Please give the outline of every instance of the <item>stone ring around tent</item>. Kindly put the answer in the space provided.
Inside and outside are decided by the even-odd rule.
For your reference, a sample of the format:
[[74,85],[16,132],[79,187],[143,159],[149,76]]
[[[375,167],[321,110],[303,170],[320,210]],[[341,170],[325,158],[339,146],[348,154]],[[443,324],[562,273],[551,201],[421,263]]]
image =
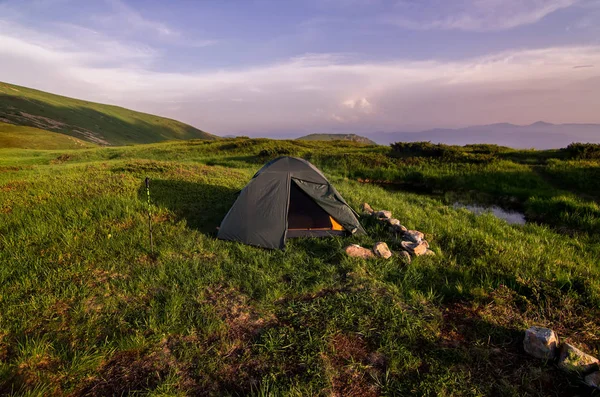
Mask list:
[[220,225],[217,237],[224,240],[236,241],[251,245],[272,249],[284,249],[287,238],[304,237],[322,237],[366,233],[358,221],[358,215],[346,202],[339,193],[329,182],[322,172],[309,162],[303,159],[285,156],[274,159],[263,166],[253,177],[242,191]]

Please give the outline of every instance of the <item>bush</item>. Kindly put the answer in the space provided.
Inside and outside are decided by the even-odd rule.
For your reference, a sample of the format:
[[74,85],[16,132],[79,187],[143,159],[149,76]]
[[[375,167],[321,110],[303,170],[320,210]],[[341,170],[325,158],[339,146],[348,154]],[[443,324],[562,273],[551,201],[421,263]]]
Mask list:
[[444,161],[459,163],[484,163],[496,160],[495,154],[501,149],[496,145],[469,145],[464,147],[441,144],[434,144],[430,142],[397,142],[391,144],[392,151],[391,155],[394,157],[422,157],[440,159]]
[[258,155],[260,157],[267,158],[283,156],[288,156],[296,154],[295,150],[289,147],[279,146],[275,146],[271,147],[268,147],[261,150]]
[[434,144],[428,141],[426,142],[397,142],[390,145],[392,149],[392,153],[398,155],[403,155],[423,157],[440,157],[443,155],[444,149],[447,145],[438,144]]
[[562,150],[567,152],[568,156],[573,159],[600,159],[600,144],[584,143],[572,143]]
[[511,149],[507,147],[501,146],[494,144],[469,144],[464,146],[464,149],[466,149],[473,153],[484,154],[495,154],[503,152],[510,151]]

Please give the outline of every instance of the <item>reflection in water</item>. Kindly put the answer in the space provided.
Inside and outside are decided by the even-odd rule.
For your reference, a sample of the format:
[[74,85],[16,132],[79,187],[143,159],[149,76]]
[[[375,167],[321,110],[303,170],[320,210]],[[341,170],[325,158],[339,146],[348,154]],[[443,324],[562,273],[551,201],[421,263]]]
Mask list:
[[526,223],[525,215],[519,212],[513,211],[508,211],[496,206],[485,206],[473,204],[465,204],[457,202],[452,206],[455,208],[463,208],[468,210],[478,215],[488,212],[490,212],[496,217],[504,220],[510,224],[523,225]]

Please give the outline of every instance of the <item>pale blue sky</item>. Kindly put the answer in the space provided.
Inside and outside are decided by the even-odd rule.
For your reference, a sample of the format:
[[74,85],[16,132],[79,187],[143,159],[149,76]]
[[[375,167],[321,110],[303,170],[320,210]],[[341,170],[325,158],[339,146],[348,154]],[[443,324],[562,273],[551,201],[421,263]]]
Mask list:
[[542,119],[551,122],[600,122],[600,0],[306,0],[302,1],[258,0],[145,1],[123,0],[0,0],[0,80],[91,100],[113,103],[178,119],[215,133],[284,136],[307,132],[355,132],[411,130],[499,122],[527,123]]

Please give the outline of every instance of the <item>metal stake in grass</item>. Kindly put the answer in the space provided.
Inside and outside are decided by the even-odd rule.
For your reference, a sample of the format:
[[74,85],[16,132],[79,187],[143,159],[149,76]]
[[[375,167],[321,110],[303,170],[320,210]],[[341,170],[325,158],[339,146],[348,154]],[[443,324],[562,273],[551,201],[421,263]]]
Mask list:
[[150,191],[149,184],[150,180],[149,177],[146,177],[145,180],[147,196],[148,210],[148,219],[149,231],[150,239],[151,251],[152,255],[154,253],[153,244],[152,228],[151,221],[151,208]]

